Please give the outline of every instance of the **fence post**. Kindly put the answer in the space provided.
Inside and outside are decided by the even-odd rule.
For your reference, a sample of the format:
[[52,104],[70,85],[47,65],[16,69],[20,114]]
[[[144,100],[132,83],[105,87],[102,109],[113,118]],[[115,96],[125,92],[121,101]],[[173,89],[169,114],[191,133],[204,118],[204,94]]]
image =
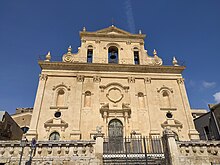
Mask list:
[[163,132],[163,142],[164,150],[166,165],[176,165],[180,164],[179,161],[178,147],[176,142],[175,139],[173,131],[169,128],[165,128]]
[[126,161],[126,165],[128,164],[127,159],[127,150],[126,137],[125,138],[125,144],[124,142],[125,146],[125,151]]
[[144,149],[145,155],[146,165],[148,164],[147,152],[146,145],[146,141],[145,137],[143,137]]
[[101,164],[103,164],[103,141],[104,143],[103,134],[101,133],[97,133],[96,135],[95,133],[95,138],[96,142],[95,147],[95,153],[96,157],[100,160]]

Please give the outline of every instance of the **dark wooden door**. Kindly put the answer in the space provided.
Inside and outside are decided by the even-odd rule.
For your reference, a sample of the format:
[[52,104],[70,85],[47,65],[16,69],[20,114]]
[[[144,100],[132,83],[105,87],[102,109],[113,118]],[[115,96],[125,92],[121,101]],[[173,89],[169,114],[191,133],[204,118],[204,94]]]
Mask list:
[[109,150],[111,150],[113,152],[119,152],[123,151],[123,126],[120,120],[114,119],[110,121],[108,129],[109,137]]

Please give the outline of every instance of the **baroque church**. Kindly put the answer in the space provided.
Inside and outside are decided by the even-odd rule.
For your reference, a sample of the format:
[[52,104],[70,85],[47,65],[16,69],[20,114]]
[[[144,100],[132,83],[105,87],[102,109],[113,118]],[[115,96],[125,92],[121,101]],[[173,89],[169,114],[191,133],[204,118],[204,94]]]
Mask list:
[[22,165],[26,164],[41,165],[96,165],[131,164],[168,165],[215,165],[220,164],[220,141],[203,141],[199,139],[199,135],[194,126],[193,119],[204,114],[204,110],[194,110],[190,108],[182,73],[186,67],[178,64],[174,56],[171,65],[165,65],[155,49],[151,54],[145,50],[144,44],[145,34],[133,34],[113,26],[93,32],[89,32],[84,27],[80,34],[81,44],[77,53],[73,53],[71,46],[58,62],[49,52],[43,59],[38,61],[41,71],[35,102],[33,108],[17,108],[15,113],[12,117],[25,133],[21,141],[16,140],[0,141],[0,165]]
[[174,56],[173,64],[169,66],[163,65],[163,61],[158,55],[155,49],[150,56],[144,46],[144,40],[146,36],[140,32],[137,34],[133,34],[113,26],[93,32],[86,31],[85,27],[80,33],[81,45],[78,49],[78,53],[72,53],[72,49],[70,46],[67,52],[62,57],[62,61],[53,61],[53,56],[49,52],[44,59],[38,62],[42,70],[40,75],[38,87],[29,131],[27,133],[27,138],[31,140],[34,136],[37,140],[86,140],[93,139],[97,131],[103,134],[104,137],[119,137],[138,136],[161,137],[164,128],[169,127],[179,140],[183,140],[198,139],[198,133],[195,129],[192,118],[191,111],[182,75],[185,68],[184,66],[179,66],[177,61]]

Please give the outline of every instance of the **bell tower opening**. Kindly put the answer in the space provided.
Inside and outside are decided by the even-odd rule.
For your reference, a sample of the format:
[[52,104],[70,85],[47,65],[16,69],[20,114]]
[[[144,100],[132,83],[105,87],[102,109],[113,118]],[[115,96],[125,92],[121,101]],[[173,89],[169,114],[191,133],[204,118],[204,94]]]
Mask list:
[[118,64],[118,48],[115,46],[110,46],[108,49],[108,63],[113,63]]

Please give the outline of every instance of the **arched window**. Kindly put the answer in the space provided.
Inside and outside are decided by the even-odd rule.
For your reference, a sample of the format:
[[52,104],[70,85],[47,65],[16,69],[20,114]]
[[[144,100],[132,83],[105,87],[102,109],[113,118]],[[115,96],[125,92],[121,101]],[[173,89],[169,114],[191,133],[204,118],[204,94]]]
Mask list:
[[87,63],[92,63],[93,55],[93,48],[90,44],[90,46],[88,46],[87,53]]
[[118,48],[115,46],[110,46],[108,49],[108,63],[113,63],[118,64]]
[[24,134],[29,130],[29,127],[23,127],[21,128]]
[[163,97],[163,106],[166,107],[170,107],[170,102],[169,93],[167,91],[163,91],[162,95]]
[[50,134],[49,140],[60,140],[60,134],[58,132],[54,132]]
[[85,107],[91,107],[91,92],[90,91],[86,91],[85,93],[84,106]]
[[139,57],[139,52],[138,48],[135,47],[134,50],[134,64],[137,64],[135,65],[140,64]]
[[145,108],[144,95],[143,93],[139,92],[138,95],[139,108]]
[[64,95],[65,93],[63,89],[60,89],[57,94],[56,106],[63,106],[64,104]]

